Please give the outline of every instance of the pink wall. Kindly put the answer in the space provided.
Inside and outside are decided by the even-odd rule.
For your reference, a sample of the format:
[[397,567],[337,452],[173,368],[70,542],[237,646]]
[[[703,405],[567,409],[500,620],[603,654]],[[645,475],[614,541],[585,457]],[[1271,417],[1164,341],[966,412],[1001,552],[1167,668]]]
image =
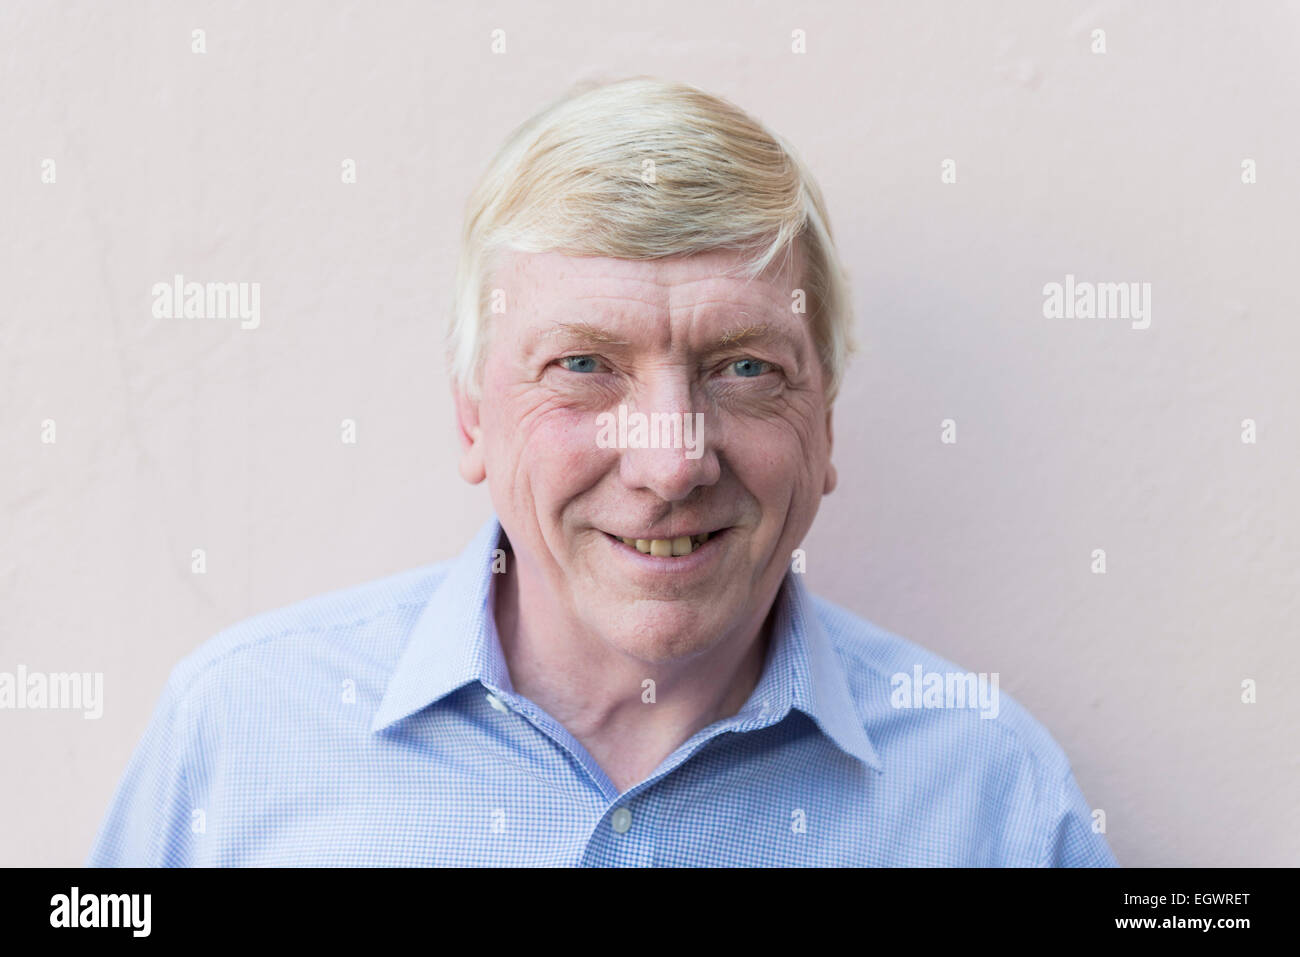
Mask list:
[[[652,72],[729,96],[792,140],[820,178],[853,283],[863,353],[852,366],[835,417],[840,482],[806,544],[813,589],[977,672],[992,672],[1058,738],[1123,865],[1293,865],[1300,855],[1296,625],[1300,559],[1297,238],[1300,198],[1296,5],[1004,3],[489,3],[10,3],[0,8],[0,271],[0,669],[104,672],[104,715],[0,711],[0,787],[0,864],[79,864],[173,663],[217,630],[251,613],[453,555],[486,515],[487,495],[457,478],[449,394],[438,345],[466,193],[508,130],[583,75]],[[198,281],[260,282],[260,325],[153,317],[151,287],[179,273]],[[1151,323],[1043,317],[1044,283],[1078,280],[1151,283]],[[191,574],[191,549],[206,549],[207,574]],[[340,442],[343,418],[357,421],[357,445]],[[956,421],[957,444],[940,443],[940,422]],[[1246,678],[1258,682],[1257,704],[1239,701]],[[1107,53],[1091,53],[1093,28],[1105,29]],[[1244,418],[1257,421],[1257,443],[1240,441]],[[192,29],[206,30],[206,54],[191,52]],[[1107,574],[1089,570],[1096,548],[1106,550]],[[794,29],[806,30],[807,53],[790,51]],[[346,158],[356,160],[357,183],[340,182]],[[495,28],[506,33],[506,54],[489,51]],[[1241,182],[1245,158],[1256,160],[1257,183]],[[941,162],[951,158],[958,181],[941,183]],[[57,442],[42,442],[43,420],[55,420]]]

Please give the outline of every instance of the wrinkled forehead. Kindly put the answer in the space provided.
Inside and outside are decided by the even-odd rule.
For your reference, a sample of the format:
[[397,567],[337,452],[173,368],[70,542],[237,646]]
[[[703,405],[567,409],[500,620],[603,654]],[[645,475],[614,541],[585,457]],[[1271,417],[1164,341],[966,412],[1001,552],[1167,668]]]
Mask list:
[[803,323],[791,307],[801,272],[797,249],[778,259],[756,278],[748,278],[741,273],[742,254],[733,250],[723,249],[653,260],[634,260],[600,257],[575,257],[553,252],[539,253],[503,252],[494,271],[492,289],[501,298],[504,312],[514,314],[512,325],[534,327],[558,322],[613,323],[643,319],[674,320],[684,315],[694,322],[746,320],[767,324],[788,324],[792,332]]

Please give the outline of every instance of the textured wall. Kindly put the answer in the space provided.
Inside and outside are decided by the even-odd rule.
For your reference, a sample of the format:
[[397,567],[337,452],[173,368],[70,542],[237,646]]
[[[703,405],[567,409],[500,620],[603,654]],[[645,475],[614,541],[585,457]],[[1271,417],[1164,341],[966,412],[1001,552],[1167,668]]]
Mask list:
[[[465,195],[506,132],[581,76],[648,72],[693,83],[733,99],[790,138],[820,177],[853,282],[862,349],[836,410],[836,458],[841,478],[807,542],[812,588],[975,671],[994,672],[1064,746],[1122,864],[1284,865],[1300,861],[1297,629],[1300,559],[1297,232],[1300,210],[1300,12],[1294,4],[858,3],[484,3],[6,3],[0,10],[0,668],[104,673],[104,714],[96,721],[68,711],[0,711],[0,864],[79,864],[173,663],[218,629],[252,613],[454,554],[487,513],[487,494],[458,480],[450,399],[438,349]],[[151,287],[180,273],[190,280],[260,283],[260,324],[154,317]],[[1043,286],[1077,280],[1151,283],[1149,328],[1125,319],[1045,319]],[[341,442],[340,420],[356,420],[357,444]],[[192,549],[206,550],[206,574],[192,574]],[[1257,703],[1241,703],[1243,679],[1257,682]],[[791,52],[793,30],[806,30],[807,53]],[[206,30],[206,53],[191,52],[193,29]],[[955,421],[957,442],[941,442],[942,420]],[[356,161],[356,183],[341,182],[343,160]],[[496,28],[506,33],[504,56],[489,49]],[[1242,160],[1254,159],[1257,182],[1243,183]],[[942,182],[943,160],[956,162],[956,183]],[[1106,574],[1094,574],[1094,549],[1105,549]]]

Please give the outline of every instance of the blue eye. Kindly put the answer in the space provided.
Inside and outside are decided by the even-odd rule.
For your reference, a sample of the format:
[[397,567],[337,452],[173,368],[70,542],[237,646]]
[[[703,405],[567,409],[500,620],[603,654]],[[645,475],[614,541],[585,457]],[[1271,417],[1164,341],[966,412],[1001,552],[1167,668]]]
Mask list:
[[749,358],[732,362],[731,367],[736,370],[739,377],[756,377],[761,375],[769,364],[761,360]]
[[597,360],[592,356],[569,356],[559,360],[564,367],[570,371],[577,372],[593,372],[597,371]]

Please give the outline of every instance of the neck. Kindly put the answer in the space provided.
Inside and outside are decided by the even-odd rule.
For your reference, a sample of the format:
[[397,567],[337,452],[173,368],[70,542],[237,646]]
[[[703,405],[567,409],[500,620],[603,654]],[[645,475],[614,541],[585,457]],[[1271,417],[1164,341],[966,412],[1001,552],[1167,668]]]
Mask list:
[[[708,650],[687,660],[647,662],[623,653],[571,617],[548,588],[536,586],[515,555],[506,573],[494,577],[493,604],[496,626],[514,690],[548,712],[584,746],[621,793],[645,778],[670,754],[697,731],[740,711],[760,680],[770,640],[771,616],[762,610]],[[653,704],[644,681],[653,680]]]

